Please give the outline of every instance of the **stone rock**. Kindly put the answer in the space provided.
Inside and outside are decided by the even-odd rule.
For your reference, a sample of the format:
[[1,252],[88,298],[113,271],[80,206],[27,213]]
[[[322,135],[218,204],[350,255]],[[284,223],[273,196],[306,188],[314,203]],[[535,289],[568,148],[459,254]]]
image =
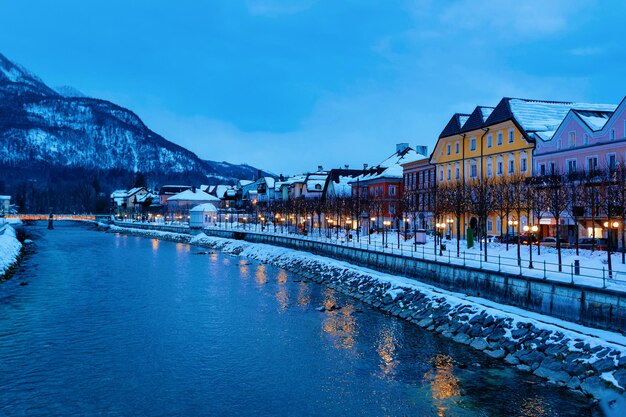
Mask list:
[[490,335],[489,333],[488,340],[491,341],[497,341],[501,339],[506,333],[506,331],[501,327],[497,327],[493,329],[493,330]]
[[470,346],[475,349],[479,350],[483,350],[487,348],[488,344],[486,340],[482,339],[476,339],[470,343]]
[[581,384],[581,388],[584,393],[595,398],[601,398],[609,392],[613,391],[609,387],[608,383],[597,376],[593,376],[585,379]]
[[511,334],[514,339],[518,339],[524,336],[528,333],[528,329],[524,328],[520,328],[512,331]]
[[430,326],[433,322],[434,321],[430,318],[424,318],[417,323],[418,325],[419,326],[424,328]]
[[621,387],[626,388],[626,369],[622,368],[614,372],[613,376]]
[[555,356],[553,355],[558,355],[568,350],[567,346],[566,346],[556,343],[557,344],[552,344],[547,347],[544,352],[548,355]]
[[459,333],[452,339],[456,342],[464,344],[468,344],[470,340],[470,338],[467,334],[463,333]]
[[531,372],[531,367],[527,365],[524,364],[520,364],[516,366],[517,368],[518,369],[525,372]]
[[480,336],[482,332],[482,328],[480,324],[476,324],[469,330],[468,335],[471,337],[476,337]]
[[626,366],[626,356],[624,356],[619,358],[618,365],[621,367]]
[[485,353],[491,357],[498,359],[502,358],[505,356],[505,352],[503,349],[499,349],[497,350],[485,350]]
[[579,377],[575,376],[568,381],[566,385],[567,387],[568,388],[572,390],[576,390],[580,388],[581,382]]
[[520,361],[527,364],[533,364],[535,363],[540,364],[546,356],[540,352],[533,350],[522,350],[515,353],[514,355],[517,356]]
[[545,378],[553,382],[561,383],[562,384],[566,384],[572,377],[566,372],[562,370],[557,370],[549,369],[548,367],[540,366],[533,372],[539,376]]
[[592,370],[593,368],[596,372],[601,373],[607,372],[615,368],[615,366],[614,362],[612,358],[606,358],[597,361],[591,364]]
[[517,365],[520,363],[518,358],[510,354],[507,354],[504,360],[507,364],[513,365]]

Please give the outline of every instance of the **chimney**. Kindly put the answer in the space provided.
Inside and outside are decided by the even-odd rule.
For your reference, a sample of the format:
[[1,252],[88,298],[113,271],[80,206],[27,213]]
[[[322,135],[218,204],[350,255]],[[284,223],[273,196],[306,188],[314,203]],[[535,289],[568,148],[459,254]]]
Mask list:
[[344,169],[348,170],[349,169],[349,165],[347,164],[345,164],[344,167]]
[[321,171],[319,172],[323,171],[323,166],[322,165],[318,165],[318,171]]
[[397,144],[396,145],[396,152],[399,153],[400,153],[406,150],[409,146],[409,144],[407,143],[399,143]]
[[368,169],[368,164],[366,163],[363,164],[363,169],[364,171]]
[[258,169],[257,174],[257,178],[255,179],[260,179],[262,176],[262,170],[260,169]]
[[415,149],[417,153],[422,155],[427,156],[428,154],[428,146],[420,145],[416,145]]

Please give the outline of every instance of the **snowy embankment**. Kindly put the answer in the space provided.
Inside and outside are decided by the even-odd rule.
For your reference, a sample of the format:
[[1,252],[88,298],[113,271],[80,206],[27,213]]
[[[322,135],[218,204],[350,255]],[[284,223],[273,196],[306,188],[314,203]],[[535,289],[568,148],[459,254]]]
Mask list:
[[113,227],[112,231],[187,243],[219,250],[228,254],[248,257],[299,273],[307,278],[331,287],[424,328],[484,352],[524,371],[532,372],[555,383],[600,399],[609,393],[623,394],[626,387],[626,337],[620,334],[586,327],[482,299],[440,289],[411,279],[378,272],[344,262],[286,248],[207,236],[203,234],[194,236],[167,232]]
[[17,240],[15,229],[8,223],[0,225],[0,280],[3,279],[9,269],[16,264],[20,255],[22,244]]

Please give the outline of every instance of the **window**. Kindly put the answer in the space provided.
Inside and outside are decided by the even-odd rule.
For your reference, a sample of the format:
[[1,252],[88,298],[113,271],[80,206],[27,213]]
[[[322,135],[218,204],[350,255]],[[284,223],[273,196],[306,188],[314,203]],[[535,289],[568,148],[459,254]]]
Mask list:
[[458,141],[455,144],[455,153],[458,154],[460,150],[460,145]]
[[568,174],[572,174],[576,173],[577,165],[577,160],[575,159],[569,159],[571,160],[567,160],[567,172]]
[[615,140],[615,129],[613,129],[615,128],[611,129],[610,134],[610,140],[613,141]]
[[589,143],[589,136],[588,134],[584,134],[584,145],[588,145]]
[[443,171],[443,167],[442,169],[441,167],[439,175],[440,181],[443,181],[444,177]]
[[514,133],[513,129],[510,129],[508,133],[508,143],[513,143],[514,141]]
[[458,164],[457,163],[455,170],[455,179],[458,180],[460,179],[460,168]]
[[550,161],[552,162],[549,162],[549,167],[550,175],[554,175],[556,172],[555,162],[554,161]]
[[500,160],[498,160],[497,163],[497,175],[503,175],[503,162]]
[[607,163],[608,167],[611,172],[615,171],[616,167],[616,155],[613,153],[607,155]]
[[497,217],[496,220],[496,232],[499,233],[501,232],[501,221],[500,217]]
[[493,233],[493,222],[490,218],[487,222],[487,232],[491,233],[492,231]]
[[513,158],[510,158],[509,161],[508,173],[511,174],[513,174],[515,169],[514,160]]
[[476,178],[477,176],[477,167],[476,162],[472,161],[471,163],[470,161],[470,178]]
[[396,207],[395,203],[389,203],[389,213],[393,215],[397,214],[396,213]]
[[447,171],[447,180],[450,181],[451,179],[451,170],[448,166]]
[[561,150],[562,146],[562,142],[561,139],[558,139],[557,144],[557,150]]
[[523,174],[524,173],[527,171],[527,158],[524,156],[523,155],[520,161],[521,166],[520,170]]
[[590,173],[594,172],[597,168],[598,164],[598,160],[597,156],[590,156],[592,157],[587,157],[587,166],[588,170]]
[[503,134],[500,130],[497,134],[497,145],[502,145],[503,141]]
[[389,196],[395,196],[396,194],[396,186],[394,185],[390,185],[388,189],[388,192]]
[[487,161],[487,177],[491,177],[493,176],[493,172],[492,161],[493,160],[489,159]]
[[493,135],[491,134],[490,133],[487,137],[487,147],[490,148],[492,147]]
[[451,153],[451,145],[449,142],[446,147],[447,151],[447,155],[450,155]]
[[546,166],[543,162],[542,164],[539,164],[539,170],[541,176],[546,175]]
[[470,151],[475,151],[476,149],[476,138],[474,137],[473,136],[470,140]]
[[569,141],[568,145],[571,149],[572,148],[576,146],[576,132],[574,131],[570,132],[569,133]]

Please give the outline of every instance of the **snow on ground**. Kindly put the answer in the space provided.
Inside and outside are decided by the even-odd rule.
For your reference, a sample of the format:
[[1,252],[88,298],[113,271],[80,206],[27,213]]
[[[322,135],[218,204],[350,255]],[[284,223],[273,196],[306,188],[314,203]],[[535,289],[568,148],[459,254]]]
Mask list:
[[16,262],[18,257],[19,257],[22,246],[16,237],[16,233],[14,228],[9,224],[14,224],[18,222],[12,222],[10,223],[0,224],[0,277],[2,277],[11,266]]

